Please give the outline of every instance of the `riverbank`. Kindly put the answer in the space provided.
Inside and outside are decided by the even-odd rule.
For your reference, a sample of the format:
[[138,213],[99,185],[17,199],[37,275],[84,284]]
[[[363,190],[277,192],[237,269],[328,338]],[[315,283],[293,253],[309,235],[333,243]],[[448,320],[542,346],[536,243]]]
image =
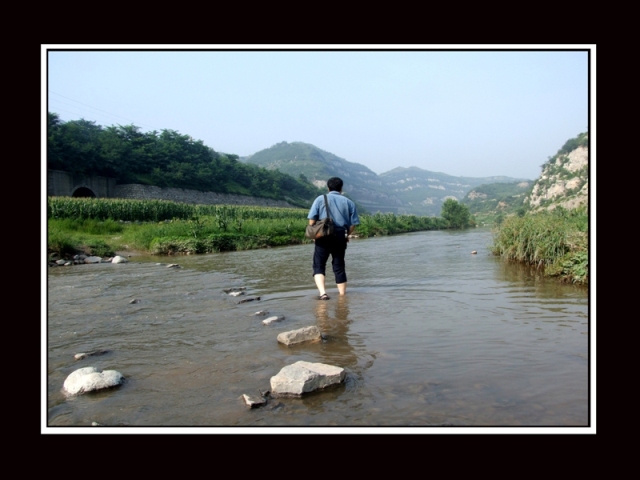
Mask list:
[[589,218],[585,208],[568,211],[560,207],[553,210],[521,216],[510,216],[494,230],[492,253],[507,259],[535,266],[543,270],[545,275],[555,277],[564,282],[585,285],[589,284]]
[[[310,243],[303,235],[307,224],[307,209],[266,207],[191,205],[157,201],[49,197],[48,210],[48,253],[62,259],[70,259],[75,255],[81,254],[103,257],[113,256],[118,252],[140,251],[147,254],[162,255],[195,254],[257,249]],[[448,228],[448,222],[441,218],[377,213],[372,215],[360,214],[361,223],[355,233],[361,238]]]

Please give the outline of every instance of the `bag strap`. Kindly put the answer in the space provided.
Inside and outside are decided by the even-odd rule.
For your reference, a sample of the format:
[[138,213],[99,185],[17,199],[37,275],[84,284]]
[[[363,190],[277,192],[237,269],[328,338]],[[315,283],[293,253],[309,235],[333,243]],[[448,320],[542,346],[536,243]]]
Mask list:
[[328,203],[327,195],[325,193],[324,196],[324,200],[327,213],[327,217],[328,217],[330,221],[333,221],[331,217],[331,216]]

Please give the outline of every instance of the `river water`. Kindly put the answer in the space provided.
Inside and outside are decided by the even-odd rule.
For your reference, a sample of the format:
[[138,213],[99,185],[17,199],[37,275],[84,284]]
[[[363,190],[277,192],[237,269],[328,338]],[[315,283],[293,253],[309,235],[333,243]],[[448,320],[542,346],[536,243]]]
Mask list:
[[[491,232],[485,228],[462,231],[432,231],[350,241],[347,251],[348,292],[339,298],[331,272],[326,279],[330,301],[318,301],[311,269],[312,245],[204,255],[169,257],[133,256],[127,264],[101,264],[48,268],[46,310],[43,326],[45,370],[43,374],[43,429],[48,433],[218,432],[339,431],[477,432],[499,428],[585,429],[592,426],[589,289],[545,279],[534,269],[506,262],[490,254]],[[347,374],[344,384],[298,398],[269,398],[266,406],[250,409],[243,403],[242,394],[255,396],[270,388],[270,378],[298,359],[343,367]],[[127,381],[114,389],[67,398],[61,391],[65,378],[76,369],[88,366],[121,372]],[[275,340],[279,332],[317,325],[324,336],[321,342],[286,347]],[[263,310],[286,319],[266,327],[255,312]],[[223,288],[246,286],[247,296],[230,297]],[[76,361],[75,353],[106,352]],[[240,299],[257,296],[261,299],[239,304]]]

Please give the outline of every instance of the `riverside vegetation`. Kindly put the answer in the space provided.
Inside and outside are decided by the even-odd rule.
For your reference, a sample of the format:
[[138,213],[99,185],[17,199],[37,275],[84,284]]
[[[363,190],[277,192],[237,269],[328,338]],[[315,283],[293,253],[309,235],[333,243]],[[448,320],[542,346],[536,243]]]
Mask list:
[[[194,205],[161,200],[134,200],[58,197],[48,197],[48,252],[50,256],[68,258],[80,252],[99,256],[112,256],[117,251],[138,251],[160,255],[209,253],[300,244],[311,242],[304,237],[307,220],[308,209],[219,205]],[[390,235],[417,231],[450,228],[450,222],[443,218],[387,213],[361,214],[357,235],[364,238],[379,235]]]
[[560,280],[577,284],[587,285],[589,280],[588,216],[586,206],[571,210],[566,210],[562,206],[551,210],[542,211],[534,214],[508,216],[494,231],[494,241],[492,252],[507,259],[529,264],[544,269],[545,275],[559,278]]
[[[47,206],[48,228],[47,248],[50,258],[69,258],[78,253],[102,256],[113,256],[118,251],[138,251],[159,255],[194,254],[255,249],[299,244],[312,242],[304,237],[307,209],[218,205],[194,205],[161,200],[134,200],[58,197],[49,197]],[[511,215],[494,230],[493,254],[512,260],[542,267],[545,274],[578,284],[588,284],[588,216],[585,208],[569,211],[559,207],[554,210],[523,216]],[[420,231],[467,227],[474,224],[466,206],[449,200],[443,207],[443,217],[422,217],[389,213],[363,214],[356,234],[363,238]]]
[[542,166],[542,175],[532,184],[498,184],[482,186],[469,193],[463,201],[478,220],[484,222],[491,220],[495,222],[492,252],[507,259],[531,265],[543,270],[545,275],[558,278],[563,281],[587,286],[589,282],[589,270],[588,157],[589,137],[588,132],[583,132],[566,142],[561,149]]

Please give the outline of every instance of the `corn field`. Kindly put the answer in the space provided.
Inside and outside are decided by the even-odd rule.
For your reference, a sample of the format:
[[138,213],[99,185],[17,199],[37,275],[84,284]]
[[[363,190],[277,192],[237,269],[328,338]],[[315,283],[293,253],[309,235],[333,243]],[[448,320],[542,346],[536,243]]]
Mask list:
[[[155,254],[202,253],[291,245],[311,242],[303,236],[307,223],[308,210],[288,208],[226,205],[195,205],[159,200],[101,199],[90,198],[48,197],[49,250],[69,254],[72,244],[78,245],[77,249],[87,251],[86,245],[98,241],[112,245],[112,250],[133,248]],[[361,223],[355,233],[361,238],[447,228],[447,222],[441,218],[377,213],[372,215],[360,214]]]
[[184,220],[197,216],[214,216],[231,220],[252,218],[257,219],[306,219],[307,210],[301,209],[267,207],[220,205],[195,205],[162,200],[105,199],[89,198],[57,197],[48,197],[47,219],[61,219],[66,218],[126,221],[133,222],[156,222],[175,219]]

